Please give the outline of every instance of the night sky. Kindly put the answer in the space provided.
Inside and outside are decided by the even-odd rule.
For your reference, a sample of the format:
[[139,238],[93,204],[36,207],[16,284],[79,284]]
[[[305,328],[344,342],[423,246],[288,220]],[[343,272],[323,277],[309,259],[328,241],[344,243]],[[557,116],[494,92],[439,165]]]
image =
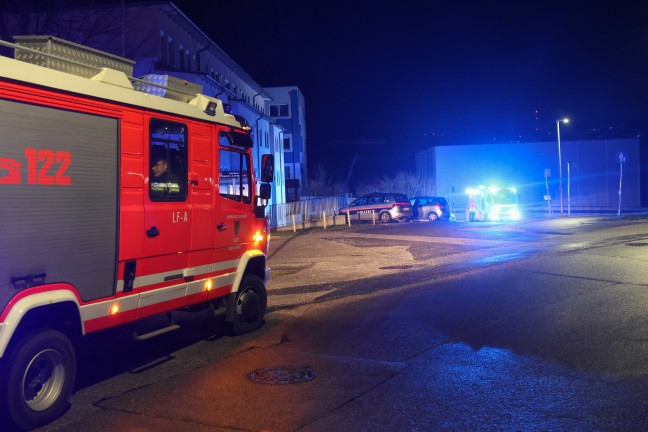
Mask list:
[[328,174],[343,178],[355,153],[360,154],[357,176],[390,174],[399,170],[414,170],[414,152],[434,145],[551,140],[555,139],[555,119],[568,115],[572,123],[560,131],[563,140],[609,137],[629,138],[646,132],[648,124],[648,4],[644,1],[525,2],[403,0],[399,1],[296,1],[292,0],[211,2],[176,0],[176,4],[263,87],[297,85],[306,98],[309,165],[324,164]]

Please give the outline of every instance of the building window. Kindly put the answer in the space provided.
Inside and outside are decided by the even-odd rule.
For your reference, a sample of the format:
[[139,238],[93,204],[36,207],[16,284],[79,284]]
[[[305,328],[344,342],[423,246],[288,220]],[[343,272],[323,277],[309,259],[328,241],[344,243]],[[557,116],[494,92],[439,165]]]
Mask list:
[[161,63],[166,64],[168,60],[167,49],[168,51],[168,44],[167,39],[164,34],[161,34],[160,43],[160,59]]
[[168,59],[168,64],[173,65],[174,65],[175,61],[175,52],[174,43],[173,39],[169,38],[168,45],[169,58]]
[[181,71],[185,71],[186,69],[186,62],[185,64],[186,59],[183,47],[181,45],[179,48],[179,53],[180,69]]
[[150,175],[149,188],[149,196],[152,201],[185,201],[187,196],[187,129],[185,124],[156,119],[150,119],[149,156]]
[[283,104],[279,105],[271,105],[270,108],[270,116],[275,117],[288,117],[289,113],[288,104]]
[[284,166],[284,174],[286,179],[290,179],[292,178],[291,173],[291,166],[285,165]]
[[185,56],[185,63],[186,71],[192,71],[192,58],[191,54],[187,49],[184,54]]
[[284,137],[283,140],[283,148],[284,152],[291,152],[293,151],[292,146],[292,142],[291,137]]

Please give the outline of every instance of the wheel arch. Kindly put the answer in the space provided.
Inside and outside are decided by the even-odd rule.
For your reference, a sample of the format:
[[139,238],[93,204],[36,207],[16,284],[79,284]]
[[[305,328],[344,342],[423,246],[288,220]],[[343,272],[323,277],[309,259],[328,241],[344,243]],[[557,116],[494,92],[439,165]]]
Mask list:
[[[248,251],[242,258],[237,273],[236,278],[231,291],[226,300],[227,307],[225,317],[225,321],[229,323],[235,323],[236,319],[236,300],[239,294],[243,280],[248,275],[252,275],[258,277],[262,287],[263,295],[266,296],[266,292],[265,285],[269,276],[270,270],[266,264],[266,258],[265,254],[259,251]],[[264,315],[267,305],[267,297],[263,300],[262,315]],[[239,332],[235,331],[236,334],[241,334],[248,331]]]
[[259,277],[265,284],[269,277],[270,270],[266,264],[266,257],[263,252],[257,250],[253,251],[248,251],[241,257],[234,282],[232,288],[232,292],[238,292],[243,277],[247,274],[253,274]]
[[60,331],[73,340],[83,335],[84,331],[79,308],[79,300],[71,289],[58,289],[24,296],[12,305],[3,322],[0,326],[0,358],[4,356],[9,346],[22,336],[38,328],[48,328]]

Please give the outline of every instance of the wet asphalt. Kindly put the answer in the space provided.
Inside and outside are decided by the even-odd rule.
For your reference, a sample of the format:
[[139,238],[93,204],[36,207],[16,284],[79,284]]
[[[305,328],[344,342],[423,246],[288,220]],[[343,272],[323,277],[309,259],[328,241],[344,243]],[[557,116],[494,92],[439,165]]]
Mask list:
[[[73,398],[68,414],[41,431],[384,431],[617,431],[648,430],[648,223],[644,219],[569,218],[504,225],[395,224],[277,234],[271,244],[270,261],[273,271],[269,285],[269,312],[263,329],[237,339],[211,333],[190,320],[189,327],[199,331],[181,333],[162,343],[132,349],[140,363],[127,362],[95,380],[86,367],[86,379]],[[107,360],[87,354],[85,360],[107,368],[123,355]],[[268,378],[264,384],[252,381],[262,373]]]

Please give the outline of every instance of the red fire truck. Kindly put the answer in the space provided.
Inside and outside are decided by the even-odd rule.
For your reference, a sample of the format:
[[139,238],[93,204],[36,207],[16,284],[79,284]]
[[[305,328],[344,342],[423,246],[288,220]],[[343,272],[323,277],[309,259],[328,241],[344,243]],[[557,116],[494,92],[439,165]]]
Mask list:
[[481,185],[478,187],[470,187],[465,190],[468,197],[468,202],[469,206],[466,210],[466,220],[472,222],[477,220],[488,221],[514,221],[520,219],[516,187],[502,188],[495,186],[487,187]]
[[201,94],[200,88],[166,75],[161,85],[154,75],[140,79],[131,78],[133,62],[52,37],[16,38],[16,44],[0,43],[14,58],[0,56],[0,314],[0,408],[19,428],[30,429],[50,422],[61,414],[74,387],[76,368],[75,342],[85,335],[123,325],[132,325],[136,338],[145,339],[178,328],[171,318],[161,327],[141,331],[137,326],[149,318],[169,315],[174,310],[204,305],[223,317],[236,335],[261,327],[266,309],[267,253],[270,229],[264,208],[270,196],[274,160],[270,154],[260,160],[260,183],[255,181],[249,124],[241,117],[225,113],[222,101]]

